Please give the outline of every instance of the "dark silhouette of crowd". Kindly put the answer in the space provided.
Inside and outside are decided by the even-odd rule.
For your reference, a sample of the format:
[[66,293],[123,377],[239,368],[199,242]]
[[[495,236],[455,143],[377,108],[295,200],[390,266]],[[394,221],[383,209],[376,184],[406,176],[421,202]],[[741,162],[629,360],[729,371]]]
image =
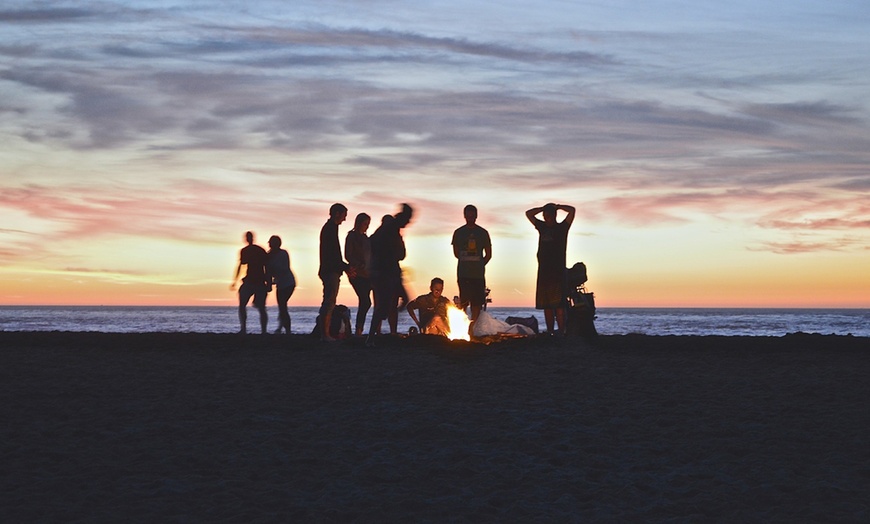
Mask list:
[[[377,229],[369,236],[371,217],[365,213],[356,214],[353,227],[346,235],[343,253],[339,237],[339,227],[348,217],[348,208],[337,202],[330,207],[329,216],[320,231],[318,276],[322,282],[323,294],[315,332],[324,342],[334,342],[338,336],[363,336],[367,312],[372,311],[366,343],[372,346],[386,320],[392,335],[397,333],[399,311],[405,308],[421,333],[445,335],[449,330],[446,322],[448,309],[454,303],[442,296],[445,281],[437,276],[431,280],[429,293],[409,301],[403,280],[401,262],[407,257],[403,231],[410,223],[414,213],[410,204],[401,204],[398,213],[384,215]],[[279,312],[277,334],[291,332],[291,319],[287,305],[296,287],[296,279],[291,269],[290,256],[278,236],[270,237],[268,252],[254,243],[254,234],[247,231],[231,289],[238,290],[240,333],[247,333],[247,306],[252,301],[259,314],[261,333],[267,334],[266,296],[274,288]],[[544,311],[547,333],[565,332],[566,312],[566,256],[568,233],[575,217],[575,208],[569,205],[549,203],[526,211],[526,216],[538,233],[536,292],[535,307]],[[486,306],[489,290],[486,285],[486,266],[493,259],[492,243],[488,231],[478,224],[478,209],[468,204],[463,210],[464,224],[454,231],[451,242],[457,263],[456,275],[459,294],[455,299],[457,308],[470,311],[472,325]],[[358,300],[356,318],[351,328],[349,319],[335,319],[338,314],[349,316],[346,308],[336,305],[342,274],[346,274]],[[556,218],[559,211],[566,213],[561,223]]]

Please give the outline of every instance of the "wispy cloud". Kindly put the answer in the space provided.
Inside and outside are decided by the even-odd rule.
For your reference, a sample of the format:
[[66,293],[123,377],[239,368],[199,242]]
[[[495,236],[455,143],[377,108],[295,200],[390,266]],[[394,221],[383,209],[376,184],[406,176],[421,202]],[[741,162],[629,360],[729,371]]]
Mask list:
[[[526,207],[555,199],[575,203],[586,227],[674,229],[697,223],[747,228],[746,248],[784,253],[867,253],[870,191],[870,117],[865,101],[870,74],[859,66],[869,40],[860,22],[864,10],[839,4],[820,10],[802,5],[773,10],[756,6],[683,5],[673,11],[638,4],[629,9],[600,1],[548,5],[463,3],[441,10],[398,2],[346,2],[170,3],[139,0],[123,4],[27,2],[21,0],[0,9],[0,116],[0,214],[4,219],[0,264],[32,257],[49,261],[71,245],[95,238],[161,239],[181,245],[216,245],[250,224],[313,238],[335,200],[377,216],[408,200],[420,210],[412,235],[447,235],[461,223],[461,205],[479,203],[490,231],[512,237]],[[79,259],[65,263],[72,268],[90,265]],[[95,261],[92,267],[122,267]]]

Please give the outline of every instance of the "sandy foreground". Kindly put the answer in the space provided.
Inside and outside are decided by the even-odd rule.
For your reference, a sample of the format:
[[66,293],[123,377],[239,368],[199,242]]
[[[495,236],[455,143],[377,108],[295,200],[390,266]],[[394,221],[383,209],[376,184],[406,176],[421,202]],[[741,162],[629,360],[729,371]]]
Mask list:
[[527,338],[480,344],[423,336],[395,339],[385,336],[373,350],[356,341],[327,345],[303,335],[279,336],[177,334],[0,333],[0,480],[0,516],[3,522],[63,521],[157,522],[242,521],[317,522],[499,521],[870,522],[870,338],[795,334],[784,337],[699,337],[603,336],[595,347],[575,339]]

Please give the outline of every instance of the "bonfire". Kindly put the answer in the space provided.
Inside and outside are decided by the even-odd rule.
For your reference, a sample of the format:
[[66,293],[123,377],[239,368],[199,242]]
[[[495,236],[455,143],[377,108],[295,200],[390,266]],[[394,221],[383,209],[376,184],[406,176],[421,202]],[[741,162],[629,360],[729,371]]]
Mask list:
[[448,326],[449,330],[446,336],[451,340],[470,340],[469,330],[470,324],[470,320],[464,311],[451,304],[447,306]]

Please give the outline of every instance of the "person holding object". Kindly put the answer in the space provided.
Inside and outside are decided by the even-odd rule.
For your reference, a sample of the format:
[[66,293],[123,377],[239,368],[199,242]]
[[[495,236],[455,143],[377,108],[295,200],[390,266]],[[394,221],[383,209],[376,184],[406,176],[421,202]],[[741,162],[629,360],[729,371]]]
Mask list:
[[[537,254],[538,266],[536,285],[536,309],[543,309],[548,334],[554,334],[554,319],[561,333],[565,330],[565,309],[566,293],[564,288],[568,232],[574,220],[576,212],[574,207],[561,204],[549,203],[526,211],[526,216],[539,233],[539,238]],[[568,214],[562,222],[557,222],[557,213],[560,209]],[[543,220],[537,218],[537,214],[542,214]]]

